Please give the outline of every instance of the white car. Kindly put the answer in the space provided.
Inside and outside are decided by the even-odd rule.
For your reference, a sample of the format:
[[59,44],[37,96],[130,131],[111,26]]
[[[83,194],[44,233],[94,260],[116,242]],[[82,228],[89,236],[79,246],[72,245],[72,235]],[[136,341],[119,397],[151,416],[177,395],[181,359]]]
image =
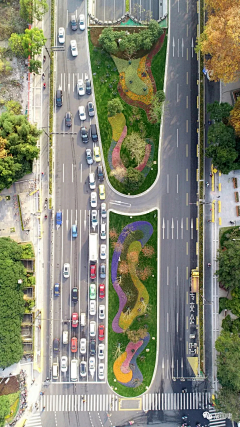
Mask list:
[[90,315],[95,315],[96,313],[96,301],[94,300],[90,300],[90,308],[89,312],[90,310]]
[[89,173],[89,186],[91,190],[94,190],[96,187],[95,177],[94,173],[90,172],[92,173]]
[[97,210],[92,210],[91,215],[92,227],[95,229],[98,224],[97,214]]
[[59,30],[58,35],[58,39],[60,44],[64,44],[65,42],[65,31],[63,27],[60,27]]
[[101,223],[101,227],[100,238],[104,240],[106,240],[106,223]]
[[94,357],[90,357],[89,360],[89,371],[92,377],[94,375],[95,369],[95,359]]
[[84,84],[82,79],[78,79],[77,85],[77,89],[78,95],[83,96],[81,95],[85,95],[85,89]]
[[80,121],[81,120],[83,121],[86,120],[85,106],[84,108],[84,106],[80,106],[78,109]]
[[69,278],[70,276],[70,264],[68,263],[64,263],[63,274],[64,278]]
[[62,356],[61,359],[61,372],[67,372],[68,366],[68,360],[67,356]]
[[99,319],[103,320],[104,318],[105,320],[105,305],[99,305]]
[[80,352],[81,354],[85,354],[86,352],[86,338],[81,338],[80,343]]
[[106,258],[106,246],[105,244],[101,244],[100,247],[100,259],[105,260]]
[[107,217],[106,203],[101,203],[101,216],[103,219]]
[[98,368],[98,376],[100,380],[103,380],[104,378],[104,363],[99,363]]
[[74,57],[78,56],[78,53],[76,40],[71,40],[70,43],[72,56]]
[[98,345],[98,357],[100,360],[104,359],[104,353],[105,345],[102,343]]
[[91,202],[91,207],[93,208],[97,207],[97,194],[96,192],[92,192],[91,195],[91,200],[90,204]]
[[79,26],[80,30],[83,30],[81,31],[85,30],[85,17],[82,13],[79,17]]

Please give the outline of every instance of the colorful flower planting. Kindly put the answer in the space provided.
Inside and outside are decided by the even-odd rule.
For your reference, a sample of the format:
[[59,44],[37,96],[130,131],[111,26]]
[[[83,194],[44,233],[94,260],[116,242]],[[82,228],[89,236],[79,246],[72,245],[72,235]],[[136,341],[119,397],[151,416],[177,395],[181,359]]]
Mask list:
[[[149,276],[156,267],[156,263],[157,249],[156,245],[157,219],[156,210],[154,217],[152,212],[146,215],[151,221],[145,220],[137,220],[129,223],[122,228],[119,234],[115,232],[117,228],[111,229],[112,222],[111,219],[118,220],[118,230],[123,221],[128,218],[111,212],[110,215],[110,239],[113,239],[111,245],[113,249],[111,260],[111,281],[109,299],[113,291],[112,300],[108,302],[111,304],[112,322],[109,316],[109,328],[112,329],[110,341],[114,347],[114,342],[123,343],[122,351],[116,353],[114,360],[109,361],[111,365],[109,367],[118,383],[122,385],[121,394],[126,395],[126,389],[136,389],[134,395],[140,394],[143,390],[143,386],[146,380],[145,375],[146,364],[144,364],[145,358],[149,355],[144,351],[146,347],[152,345],[151,338],[155,332],[156,328],[151,326],[153,321],[152,312],[150,325],[149,309],[153,304],[156,308],[156,301],[151,301],[153,294],[156,295],[156,274]],[[155,242],[155,247],[148,243]],[[151,376],[147,382],[151,383]],[[154,218],[154,226],[152,223],[152,218]]]
[[121,136],[123,130],[126,125],[126,120],[124,115],[122,114],[124,113],[119,113],[114,116],[110,117],[108,117],[108,120],[111,125],[112,129],[112,136],[113,140],[117,142]]

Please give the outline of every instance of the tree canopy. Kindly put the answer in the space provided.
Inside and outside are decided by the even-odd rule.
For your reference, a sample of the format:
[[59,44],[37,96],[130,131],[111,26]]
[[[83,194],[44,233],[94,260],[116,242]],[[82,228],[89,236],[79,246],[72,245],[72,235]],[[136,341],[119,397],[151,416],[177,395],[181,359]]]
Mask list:
[[[18,362],[21,358],[23,353],[21,334],[21,324],[24,312],[24,302],[22,290],[26,283],[26,271],[21,261],[22,255],[22,247],[9,238],[0,238],[0,340],[1,344],[0,349],[0,367],[4,368]],[[17,283],[21,279],[23,283]]]
[[230,113],[233,108],[229,103],[220,103],[216,101],[211,104],[207,104],[207,113],[211,114],[210,115],[210,119],[212,120],[219,121],[223,121],[226,125],[228,122]]
[[132,160],[133,158],[136,162],[137,166],[141,163],[144,157],[145,153],[146,141],[142,138],[140,134],[136,132],[133,132],[124,139],[124,145],[125,147],[128,151]]
[[124,179],[126,185],[128,190],[130,193],[135,191],[140,187],[144,180],[144,176],[141,172],[134,168],[130,167],[127,169],[127,173],[125,178]]
[[219,381],[223,387],[230,389],[235,392],[240,392],[240,356],[239,358],[240,350],[240,339],[239,334],[235,333],[231,333],[227,331],[222,331],[215,343],[216,350],[220,353],[217,358],[217,376]]
[[123,110],[123,106],[120,99],[119,98],[115,98],[111,100],[107,103],[108,111],[109,116],[113,116],[117,114],[122,112]]
[[218,255],[219,268],[216,272],[220,283],[222,284],[225,289],[229,289],[240,288],[240,242],[230,239],[224,243],[224,248],[219,250]]
[[5,423],[5,418],[10,412],[10,404],[9,399],[7,395],[2,395],[4,396],[0,396],[0,427],[4,427]]
[[230,123],[233,127],[237,136],[240,137],[240,98],[238,98],[233,108],[230,112]]
[[26,22],[31,23],[32,23],[34,18],[38,20],[38,21],[42,20],[43,15],[48,11],[48,5],[46,1],[47,0],[35,0],[33,3],[32,0],[20,0],[20,15]]
[[28,122],[27,117],[22,115],[15,115],[5,111],[0,117],[0,137],[4,144],[5,155],[2,158],[0,155],[0,192],[5,188],[9,188],[14,182],[22,178],[26,174],[32,172],[32,163],[33,159],[38,157],[39,150],[36,146],[38,140],[41,133],[35,126]]
[[29,29],[25,29],[25,33],[23,34],[12,33],[9,42],[10,47],[14,54],[21,56],[25,56],[26,58],[30,55],[31,59],[33,59],[35,55],[40,54],[43,46],[45,45],[47,39],[45,38],[42,30],[36,27]]
[[163,110],[163,106],[165,99],[165,95],[163,91],[161,89],[154,94],[153,99],[151,105],[150,115],[153,122],[160,123],[161,121],[162,114]]

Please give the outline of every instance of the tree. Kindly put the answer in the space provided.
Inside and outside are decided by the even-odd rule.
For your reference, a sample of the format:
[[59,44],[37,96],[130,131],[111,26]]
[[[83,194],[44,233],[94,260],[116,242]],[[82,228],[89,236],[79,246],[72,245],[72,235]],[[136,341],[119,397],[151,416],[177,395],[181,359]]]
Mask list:
[[26,22],[31,23],[32,23],[34,18],[38,20],[38,21],[42,20],[43,15],[48,11],[48,5],[46,1],[47,0],[35,0],[33,3],[32,0],[20,0],[20,15]]
[[5,418],[10,412],[10,404],[9,399],[7,395],[2,395],[4,396],[0,396],[0,427],[4,427],[5,423]]
[[111,116],[113,116],[117,114],[122,112],[123,110],[123,106],[119,98],[115,98],[115,99],[108,101],[108,114]]
[[29,64],[29,72],[32,73],[40,74],[41,72],[42,65],[41,61],[32,59],[30,59]]
[[21,56],[25,56],[26,58],[30,55],[31,59],[36,55],[41,53],[42,48],[45,44],[47,39],[45,38],[42,30],[35,27],[31,29],[25,29],[25,34],[20,34],[12,33],[9,40],[9,44],[11,49],[16,55]]
[[160,90],[156,92],[157,93],[153,96],[153,100],[152,100],[150,113],[151,119],[153,122],[160,123],[161,121],[162,114],[163,108],[163,104],[165,100],[165,95],[163,91]]
[[9,100],[11,101],[7,101],[5,105],[6,105],[7,111],[11,114],[17,115],[21,114],[22,109],[22,105],[17,101]]
[[144,180],[144,177],[142,173],[136,169],[134,168],[129,167],[127,170],[127,174],[124,180],[124,182],[126,186],[127,191],[131,193],[137,190],[142,184]]
[[13,183],[32,171],[32,163],[34,159],[38,157],[39,151],[36,145],[41,133],[35,126],[29,123],[26,116],[13,114],[6,112],[0,116],[0,137],[6,140],[5,146],[6,156],[0,159],[0,192],[5,188],[9,188]]
[[240,98],[238,98],[233,108],[230,112],[230,123],[233,127],[237,136],[240,136]]
[[128,135],[125,139],[123,144],[124,146],[128,151],[130,155],[131,159],[136,161],[137,166],[141,163],[144,157],[145,153],[146,141],[142,139],[140,134],[136,132],[131,133],[133,134]]
[[13,53],[17,56],[22,56],[24,55],[23,44],[22,45],[23,34],[12,33],[9,40],[9,45]]
[[232,415],[232,420],[235,421],[239,421],[240,417],[240,394],[226,387],[224,387],[220,389],[220,390],[217,394],[216,404],[216,408],[218,411],[222,411],[224,413],[231,413]]
[[116,35],[112,27],[106,27],[108,28],[104,28],[98,40],[99,44],[103,47],[104,51],[105,49],[108,53],[112,54],[116,53],[118,50],[118,48],[116,40]]
[[215,343],[215,348],[219,353],[217,357],[217,377],[221,385],[236,392],[240,392],[240,360],[239,356],[240,348],[240,339],[239,334],[235,333],[231,333],[227,331],[222,331]]
[[215,102],[211,104],[207,104],[207,113],[211,114],[210,115],[210,119],[213,120],[218,121],[222,121],[226,124],[228,124],[230,113],[233,108],[231,105],[225,102],[226,103],[220,103],[216,101]]
[[225,242],[225,248],[219,250],[218,255],[219,268],[216,272],[219,280],[225,289],[232,289],[240,287],[240,246],[237,241],[234,241],[229,239],[229,240]]
[[208,134],[208,146],[206,150],[206,156],[212,158],[213,163],[222,173],[227,174],[232,170],[237,168],[237,164],[235,162],[239,155],[236,149],[236,142],[235,137],[234,130],[231,126],[227,126],[222,122],[214,124],[210,128]]

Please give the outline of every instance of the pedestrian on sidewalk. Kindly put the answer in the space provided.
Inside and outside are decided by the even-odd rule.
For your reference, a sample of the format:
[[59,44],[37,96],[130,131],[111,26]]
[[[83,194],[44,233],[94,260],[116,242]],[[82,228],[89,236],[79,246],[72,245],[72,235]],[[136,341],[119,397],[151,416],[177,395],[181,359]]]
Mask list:
[[212,175],[214,174],[210,173],[210,177],[214,176]]

